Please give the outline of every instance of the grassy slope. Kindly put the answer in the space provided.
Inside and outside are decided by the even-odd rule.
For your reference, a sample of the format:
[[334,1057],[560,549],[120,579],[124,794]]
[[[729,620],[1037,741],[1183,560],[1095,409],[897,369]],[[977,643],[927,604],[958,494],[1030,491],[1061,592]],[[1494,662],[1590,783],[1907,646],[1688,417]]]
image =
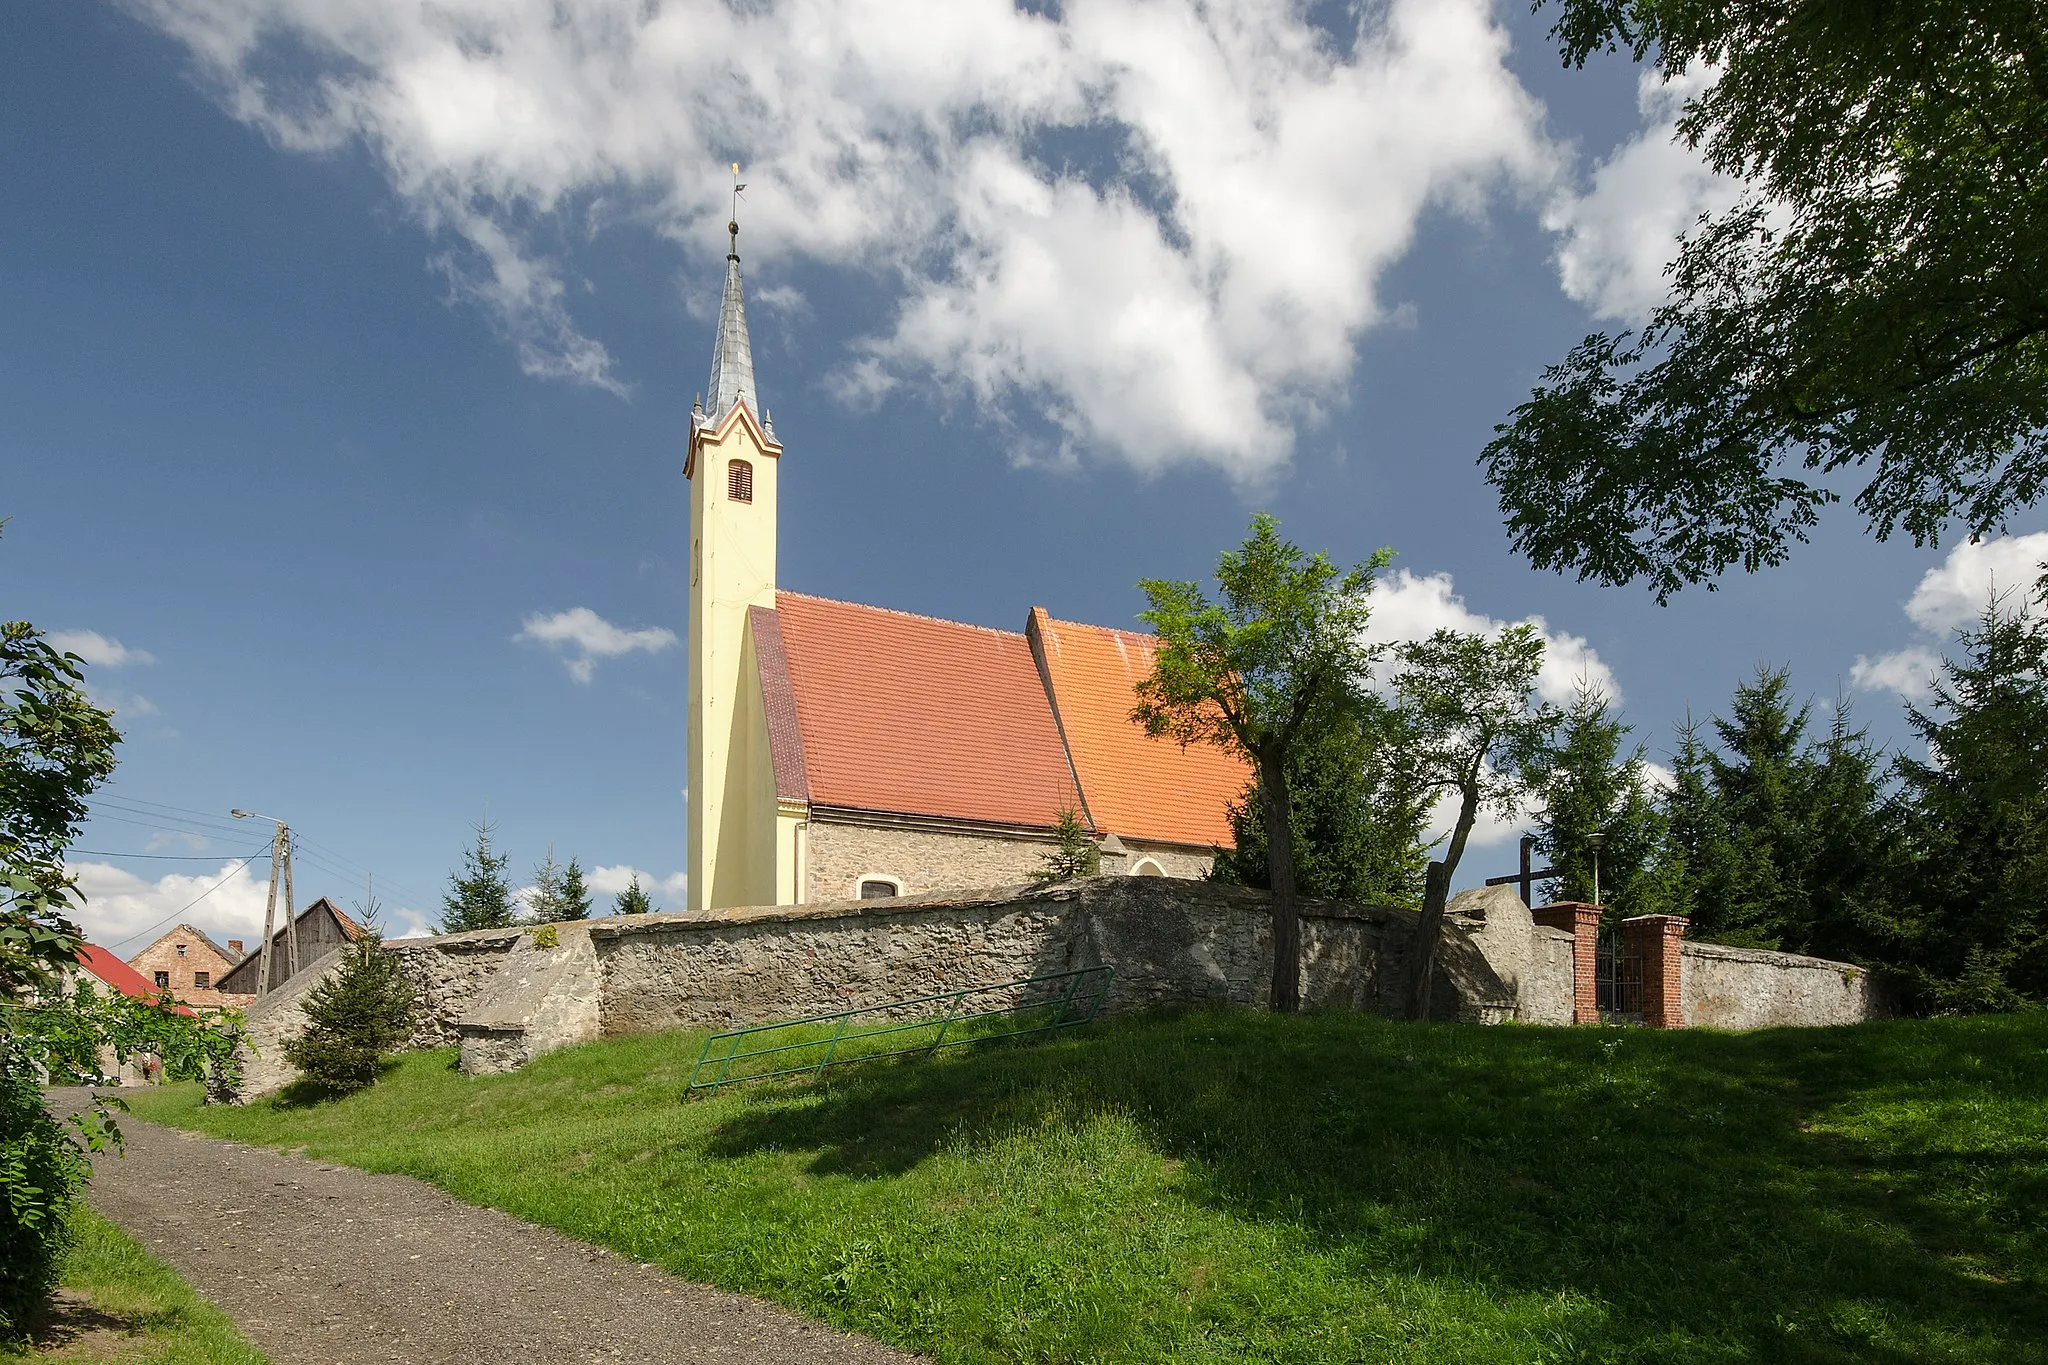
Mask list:
[[696,1036],[672,1033],[558,1052],[511,1077],[465,1080],[447,1052],[409,1056],[372,1092],[320,1108],[201,1109],[190,1087],[138,1101],[139,1115],[433,1181],[460,1195],[950,1361],[2048,1361],[2048,1017],[1893,1022],[1847,1029],[1745,1035],[1407,1026],[1361,1017],[1234,1013],[1117,1021],[1036,1046],[994,1045],[926,1063],[873,1065],[816,1088],[768,1085],[686,1105],[677,1094]]
[[[69,1214],[73,1241],[60,1266],[62,1287],[89,1298],[92,1307],[137,1335],[109,1341],[106,1351],[91,1349],[80,1341],[55,1358],[83,1365],[104,1361],[130,1365],[267,1365],[267,1357],[246,1343],[228,1318],[196,1294],[174,1271],[145,1250],[139,1242],[83,1204]],[[34,1354],[0,1348],[0,1361],[38,1359]]]

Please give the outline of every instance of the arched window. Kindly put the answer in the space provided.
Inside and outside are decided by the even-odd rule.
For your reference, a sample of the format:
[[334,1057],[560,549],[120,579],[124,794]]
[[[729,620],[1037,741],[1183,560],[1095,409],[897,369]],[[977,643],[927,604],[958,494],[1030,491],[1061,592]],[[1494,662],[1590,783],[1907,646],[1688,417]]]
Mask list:
[[1161,877],[1166,875],[1158,862],[1148,857],[1139,860],[1132,869],[1131,875],[1138,876]]
[[859,882],[859,899],[893,898],[902,894],[900,880],[892,877],[874,876],[864,876]]
[[728,493],[731,500],[738,502],[751,503],[753,496],[752,466],[747,460],[735,459],[729,462],[728,471]]

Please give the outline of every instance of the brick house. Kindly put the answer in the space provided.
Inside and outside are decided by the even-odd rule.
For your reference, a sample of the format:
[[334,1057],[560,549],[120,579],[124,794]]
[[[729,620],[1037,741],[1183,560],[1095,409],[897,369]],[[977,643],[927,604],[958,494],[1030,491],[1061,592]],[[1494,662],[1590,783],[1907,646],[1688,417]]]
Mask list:
[[243,1006],[253,1001],[253,995],[222,990],[223,979],[242,957],[242,940],[229,940],[225,949],[193,925],[181,923],[127,960],[129,965],[157,990],[171,992],[178,1000],[206,1007]]

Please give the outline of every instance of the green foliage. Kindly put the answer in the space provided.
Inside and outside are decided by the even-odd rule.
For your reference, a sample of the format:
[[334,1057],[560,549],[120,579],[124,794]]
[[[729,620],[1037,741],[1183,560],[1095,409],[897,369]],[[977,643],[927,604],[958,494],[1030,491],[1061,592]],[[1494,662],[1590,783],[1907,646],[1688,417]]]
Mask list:
[[649,913],[655,909],[647,893],[643,888],[635,871],[628,887],[616,893],[614,901],[614,914],[633,915]]
[[1273,1007],[1284,1012],[1299,1007],[1299,942],[1287,762],[1296,745],[1363,706],[1377,649],[1363,641],[1373,577],[1392,557],[1385,549],[1346,572],[1322,554],[1307,555],[1279,536],[1275,519],[1261,512],[1242,546],[1221,556],[1217,576],[1222,599],[1213,603],[1198,582],[1146,579],[1139,584],[1151,605],[1141,616],[1157,633],[1159,644],[1151,674],[1137,684],[1138,702],[1130,717],[1150,734],[1185,744],[1212,744],[1239,753],[1250,762],[1268,810],[1268,883],[1273,893],[1275,925]]
[[1902,758],[1897,765],[1903,788],[1900,847],[1911,853],[1898,872],[1899,912],[1886,926],[1901,940],[1895,968],[1911,985],[1920,1004],[1935,1009],[2001,1009],[2048,1004],[2048,912],[2042,892],[2048,885],[2048,624],[2025,603],[2011,610],[1994,600],[1976,626],[1960,633],[1960,658],[1945,661],[1928,708],[1909,710],[1910,722],[1929,749],[1930,762]]
[[533,946],[538,949],[552,949],[559,946],[560,939],[558,926],[553,922],[539,925],[535,930],[532,938]]
[[56,973],[71,963],[82,937],[68,917],[69,882],[63,867],[63,852],[87,814],[87,799],[112,773],[119,736],[108,713],[92,705],[84,693],[80,658],[58,651],[28,622],[0,622],[0,997],[52,988]]
[[1695,729],[1683,730],[1675,770],[1678,781],[1664,803],[1673,853],[1682,862],[1686,890],[1675,900],[1692,915],[1692,935],[1709,941],[1870,961],[1872,946],[1859,928],[1883,891],[1885,797],[1879,756],[1850,724],[1846,703],[1838,704],[1827,736],[1815,742],[1807,734],[1812,703],[1793,705],[1786,671],[1762,667],[1734,693],[1728,718],[1713,721],[1719,747],[1701,743]]
[[1661,597],[1737,566],[1746,571],[1782,561],[1835,496],[1830,473],[1867,471],[1855,505],[1880,539],[1902,529],[1923,545],[1957,522],[1972,533],[1990,532],[2048,488],[2048,325],[2038,272],[2048,241],[2048,23],[2037,0],[1918,0],[1914,3],[1791,5],[1752,0],[1561,0],[1555,34],[1568,63],[1619,46],[1670,75],[1714,65],[1719,78],[1687,104],[1678,131],[1717,169],[1746,182],[1740,203],[1690,233],[1670,274],[1670,297],[1639,332],[1593,334],[1553,368],[1483,454],[1517,548],[1538,565],[1609,583],[1646,580]]
[[562,873],[559,919],[566,921],[578,921],[588,919],[592,908],[592,897],[585,883],[583,871],[578,860],[572,856]]
[[1603,836],[1598,853],[1601,897],[1616,917],[1671,912],[1670,878],[1663,858],[1665,821],[1650,786],[1642,747],[1623,753],[1622,745],[1631,728],[1612,713],[1610,699],[1594,689],[1582,687],[1561,720],[1555,744],[1531,764],[1531,785],[1542,806],[1536,829],[1536,848],[1560,875],[1546,886],[1549,900],[1593,901],[1594,833]]
[[284,1057],[302,1073],[303,1086],[318,1095],[339,1097],[373,1085],[383,1056],[411,1036],[415,1007],[415,988],[394,954],[383,951],[379,937],[365,932],[347,950],[338,971],[309,993],[304,1009],[308,1024],[304,1034],[284,1044]]
[[[1398,718],[1389,708],[1373,705],[1341,718],[1297,744],[1288,758],[1287,781],[1298,890],[1307,898],[1414,907],[1421,898],[1430,802],[1400,761],[1402,736]],[[1210,875],[1214,881],[1269,890],[1262,796],[1255,779],[1229,809],[1234,847],[1218,851]]]
[[1032,875],[1034,881],[1051,881],[1098,874],[1100,868],[1100,850],[1093,835],[1074,806],[1065,804],[1055,813],[1055,845],[1042,857],[1040,869]]
[[1117,1018],[1028,1047],[999,1045],[853,1069],[820,1085],[759,1085],[680,1105],[676,1098],[704,1035],[673,1032],[567,1048],[484,1084],[453,1071],[451,1051],[407,1055],[375,1089],[330,1106],[203,1108],[176,1087],[135,1101],[142,1116],[381,1171],[399,1171],[685,1277],[769,1300],[937,1361],[1146,1365],[1597,1362],[1618,1365],[2041,1364],[2048,1356],[2048,1233],[2039,1192],[2048,1185],[2048,1013],[1750,1033],[1406,1025],[1332,1011],[1289,1017],[1231,1011]]
[[451,875],[449,891],[444,894],[444,912],[437,931],[445,934],[480,929],[510,927],[514,922],[513,893],[506,876],[509,856],[492,850],[491,826],[487,823],[476,826],[476,846],[464,851],[462,869]]
[[90,1174],[89,1163],[60,1120],[45,1107],[37,1082],[36,1049],[0,1021],[0,1342],[19,1336],[54,1282],[56,1263],[65,1246],[64,1219]]

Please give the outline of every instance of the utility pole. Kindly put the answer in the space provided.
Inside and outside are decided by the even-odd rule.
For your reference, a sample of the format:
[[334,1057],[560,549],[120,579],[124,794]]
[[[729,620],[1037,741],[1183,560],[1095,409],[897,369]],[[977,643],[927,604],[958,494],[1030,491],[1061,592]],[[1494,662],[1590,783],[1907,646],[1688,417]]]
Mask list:
[[260,953],[257,995],[261,998],[270,991],[277,900],[280,878],[283,884],[285,900],[288,979],[296,975],[301,966],[298,940],[292,878],[291,837],[288,825],[280,819],[237,808],[229,812],[236,819],[270,819],[274,825],[271,865],[263,940]]

